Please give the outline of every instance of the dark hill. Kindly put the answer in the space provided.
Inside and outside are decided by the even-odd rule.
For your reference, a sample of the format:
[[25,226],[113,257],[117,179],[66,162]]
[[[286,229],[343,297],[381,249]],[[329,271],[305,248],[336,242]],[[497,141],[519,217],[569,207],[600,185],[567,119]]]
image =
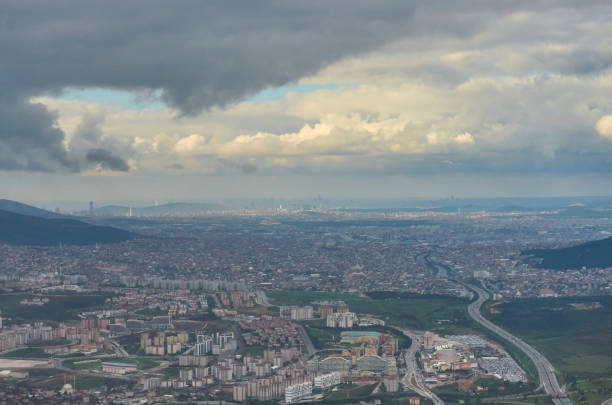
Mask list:
[[22,215],[32,216],[44,218],[69,218],[69,216],[60,214],[25,204],[15,201],[4,199],[0,199],[0,210],[2,210]]
[[116,243],[136,238],[136,234],[111,227],[91,225],[77,220],[60,218],[52,219],[23,215],[0,209],[0,244],[23,245],[57,245],[61,244],[86,245],[100,243]]
[[588,242],[580,245],[558,249],[536,249],[523,252],[525,254],[531,255],[542,260],[538,267],[562,270],[567,269],[579,269],[583,267],[591,268],[598,267],[612,267],[612,237],[604,239]]

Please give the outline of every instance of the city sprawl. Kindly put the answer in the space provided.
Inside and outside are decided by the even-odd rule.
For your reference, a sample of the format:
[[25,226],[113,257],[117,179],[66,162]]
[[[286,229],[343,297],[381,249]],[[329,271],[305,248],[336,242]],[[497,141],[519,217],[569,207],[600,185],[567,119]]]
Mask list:
[[[571,270],[545,269],[526,249],[565,247],[608,236],[612,220],[560,216],[557,211],[523,212],[452,212],[385,210],[334,210],[322,208],[311,210],[242,210],[193,216],[90,218],[94,221],[118,221],[123,228],[140,235],[132,240],[112,244],[35,246],[0,245],[1,328],[0,335],[0,403],[119,403],[130,404],[214,401],[237,403],[253,401],[312,402],[354,401],[373,404],[399,397],[411,404],[448,402],[449,388],[462,395],[481,397],[491,389],[517,395],[537,389],[537,378],[555,403],[568,403],[570,397],[554,382],[545,382],[545,358],[516,337],[496,330],[477,317],[487,298],[486,310],[493,315],[501,313],[504,303],[611,295],[612,269],[593,267]],[[596,311],[602,307],[601,301],[572,303],[574,311]]]

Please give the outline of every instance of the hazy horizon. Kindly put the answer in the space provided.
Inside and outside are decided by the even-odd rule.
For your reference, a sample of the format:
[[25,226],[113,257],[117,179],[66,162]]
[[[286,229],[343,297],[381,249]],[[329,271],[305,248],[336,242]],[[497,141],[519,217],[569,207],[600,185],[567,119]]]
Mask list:
[[540,210],[560,209],[585,206],[588,210],[606,208],[612,205],[612,195],[590,195],[546,196],[523,196],[501,197],[496,196],[474,197],[461,197],[453,195],[436,197],[398,197],[394,198],[384,197],[331,197],[319,194],[309,196],[291,197],[281,196],[194,198],[139,199],[133,200],[120,199],[98,200],[10,200],[51,211],[58,209],[62,212],[88,214],[89,204],[93,203],[96,210],[105,207],[122,206],[136,209],[177,204],[196,204],[209,205],[212,210],[218,209],[241,210],[245,208],[257,210],[266,210],[282,208],[291,210],[316,209],[358,209],[403,211],[448,208],[460,209],[464,207],[472,211],[493,211],[511,208],[539,211]]

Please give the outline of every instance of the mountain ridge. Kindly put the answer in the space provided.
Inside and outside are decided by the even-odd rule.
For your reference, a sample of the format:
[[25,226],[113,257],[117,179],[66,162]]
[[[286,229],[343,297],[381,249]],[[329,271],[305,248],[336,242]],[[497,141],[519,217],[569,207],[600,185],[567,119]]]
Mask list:
[[47,218],[36,216],[31,216],[0,209],[0,244],[50,246],[63,244],[74,245],[90,245],[98,243],[117,243],[136,238],[137,234],[112,227],[92,225],[72,218]]
[[58,213],[43,209],[30,205],[22,203],[17,201],[5,199],[0,199],[0,210],[11,212],[22,215],[39,217],[44,218],[50,219],[55,218],[75,218],[73,216]]
[[536,265],[541,268],[547,268],[559,270],[574,269],[580,269],[583,267],[592,268],[596,267],[601,268],[612,267],[612,237],[596,240],[573,246],[557,249],[533,249],[525,251],[522,253],[541,260]]

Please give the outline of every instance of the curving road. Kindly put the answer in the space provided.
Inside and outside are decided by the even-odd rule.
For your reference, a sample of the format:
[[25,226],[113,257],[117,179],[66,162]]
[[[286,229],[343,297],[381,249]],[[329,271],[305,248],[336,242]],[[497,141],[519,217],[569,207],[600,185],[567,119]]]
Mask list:
[[482,316],[480,309],[483,303],[489,299],[489,294],[482,289],[471,285],[465,286],[475,291],[478,295],[478,299],[469,305],[468,310],[470,316],[481,325],[512,343],[525,353],[533,362],[536,366],[539,375],[540,383],[556,405],[567,405],[571,403],[563,388],[560,387],[555,374],[555,369],[551,364],[544,356],[522,340],[496,325]]
[[400,329],[404,335],[409,336],[412,342],[410,348],[404,353],[407,370],[403,382],[405,386],[423,397],[428,398],[436,405],[444,405],[444,402],[435,394],[425,386],[422,375],[419,371],[415,356],[422,344],[423,338],[422,334],[417,334],[409,330]]

